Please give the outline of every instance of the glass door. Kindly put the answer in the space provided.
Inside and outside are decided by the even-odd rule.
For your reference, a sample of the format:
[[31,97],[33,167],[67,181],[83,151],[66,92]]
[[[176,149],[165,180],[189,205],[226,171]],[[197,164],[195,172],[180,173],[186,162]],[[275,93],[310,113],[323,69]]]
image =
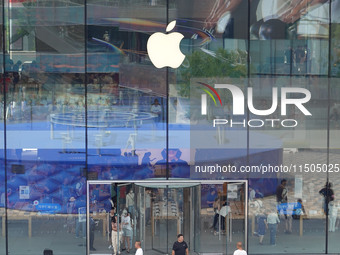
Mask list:
[[85,247],[86,242],[88,254],[100,254],[105,255],[112,254],[111,237],[110,229],[111,221],[111,215],[113,216],[115,212],[111,208],[116,206],[117,188],[116,184],[112,183],[88,182],[87,191],[87,211],[86,209],[81,213],[78,209],[77,221],[79,227],[75,230],[79,232],[79,236],[83,236],[81,231],[87,231],[87,235],[85,232],[84,237],[87,237],[87,242],[85,238],[82,238]]
[[140,240],[143,240],[145,251],[153,250],[162,254],[171,254],[173,244],[177,239],[177,235],[181,233],[189,247],[190,250],[194,250],[196,228],[195,223],[197,215],[193,213],[198,210],[199,203],[197,203],[199,197],[197,191],[200,184],[176,183],[172,182],[160,183],[137,183],[135,188],[139,190],[140,198],[137,204],[137,211],[139,211],[139,221],[140,219],[139,236]]
[[111,206],[115,208],[114,214],[118,226],[123,226],[122,222],[127,215],[130,217],[131,231],[126,231],[131,234],[126,239],[126,232],[123,236],[123,229],[118,228],[118,237],[114,247],[125,254],[124,248],[129,247],[134,252],[134,241],[140,241],[145,254],[171,254],[173,245],[179,233],[183,234],[184,240],[188,245],[190,253],[231,254],[234,250],[238,241],[242,242],[246,248],[247,242],[246,235],[247,225],[247,187],[246,182],[218,182],[202,181],[198,183],[166,181],[162,182],[157,181],[128,183],[111,182],[107,181],[97,183],[92,180],[88,187],[87,220],[88,254],[113,254],[110,228],[112,217],[110,213]]
[[151,191],[152,199],[151,206],[152,210],[151,217],[151,245],[152,249],[159,252],[163,254],[167,254],[168,232],[168,189],[165,185],[164,187],[148,187]]
[[[197,189],[200,197],[194,198],[196,203],[200,204],[200,209],[195,211],[196,216],[195,219],[196,232],[195,239],[195,252],[201,253],[230,254],[236,249],[236,243],[240,241],[246,248],[246,230],[247,226],[246,215],[246,201],[247,187],[245,182],[229,182],[219,183],[203,182]],[[206,240],[203,242],[200,240]]]
[[136,209],[136,204],[140,196],[139,192],[136,192],[134,183],[126,183],[122,184],[117,184],[117,207],[116,211],[117,217],[117,236],[118,234],[117,242],[117,247],[118,251],[124,251],[129,252],[134,249],[134,241],[136,234],[136,228],[137,230],[136,224],[138,221],[138,212]]

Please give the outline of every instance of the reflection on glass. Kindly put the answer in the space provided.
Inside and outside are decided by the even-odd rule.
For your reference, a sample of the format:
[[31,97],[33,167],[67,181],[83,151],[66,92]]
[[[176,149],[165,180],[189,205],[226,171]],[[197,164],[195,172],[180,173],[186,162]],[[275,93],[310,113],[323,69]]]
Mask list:
[[[333,185],[329,188],[333,190],[334,196],[334,200],[331,196],[329,199],[328,208],[329,213],[328,218],[328,227],[329,235],[328,244],[329,252],[335,252],[339,246],[337,240],[338,236],[339,220],[338,218],[339,214],[339,200],[337,197],[340,188],[338,178],[339,167],[338,163],[339,159],[338,148],[338,139],[336,139],[337,135],[339,131],[339,120],[340,122],[339,113],[340,113],[339,104],[338,78],[330,78],[330,85],[331,94],[330,103],[329,121],[330,131],[330,144],[329,161],[331,169],[329,175],[329,182]],[[331,195],[329,191],[326,195],[326,199],[330,195]],[[336,60],[337,54],[333,55]],[[338,24],[334,24],[336,29]],[[337,68],[335,63],[333,68]],[[335,43],[337,41],[334,37]]]
[[[3,81],[6,98],[5,113],[7,128],[6,138],[7,150],[8,222],[8,249],[10,253],[44,252],[35,243],[43,237],[51,250],[57,253],[63,250],[63,246],[50,244],[56,237],[65,244],[70,244],[69,254],[83,254],[85,239],[76,240],[76,236],[85,237],[85,221],[76,217],[77,214],[81,215],[86,203],[86,191],[84,166],[85,158],[85,120],[79,116],[84,116],[84,75],[78,73],[84,72],[84,7],[81,2],[76,3],[52,1],[9,1],[6,16],[8,28],[5,62],[5,72]],[[18,246],[16,242],[20,237],[26,240]]]
[[[251,40],[250,45],[251,49],[250,53],[252,60],[251,73],[270,74],[294,74],[298,75],[309,74],[327,74],[328,50],[328,30],[329,4],[327,0],[320,4],[316,4],[311,1],[306,1],[296,4],[289,2],[282,2],[268,3],[265,1],[251,3],[250,12],[251,20],[250,33]],[[325,63],[324,65],[319,63]]]
[[[128,5],[125,1],[107,2],[91,1],[87,2],[88,12],[87,20],[89,24],[87,40],[87,96],[88,118],[88,156],[89,171],[93,179],[111,180],[118,179],[140,179],[166,176],[166,157],[164,153],[166,146],[165,131],[167,118],[166,113],[166,71],[162,69],[156,69],[151,63],[146,53],[146,43],[150,34],[166,27],[162,13],[165,13],[165,1],[131,1]],[[142,12],[136,16],[140,8],[147,8],[154,5],[154,9],[149,8],[150,12],[157,17],[155,21],[149,21]]]
[[[0,242],[0,254],[2,255],[6,254],[6,241],[5,237],[6,229],[6,223],[4,218],[6,211],[6,196],[7,194],[5,186],[5,173],[6,169],[5,166],[6,162],[4,160],[4,143],[2,138],[1,140],[0,147],[0,184],[1,182],[0,189],[0,216],[2,220],[0,228],[1,233]],[[0,78],[1,82],[0,99],[0,135],[3,139],[4,136],[4,123],[5,105],[4,98],[5,100],[4,93],[5,93],[3,85],[4,83],[4,74],[3,51],[4,53],[3,44],[3,21],[2,10],[0,16],[0,21],[1,25],[0,32],[0,52],[1,50],[0,57]],[[3,8],[3,4],[1,1],[0,5],[1,11]]]
[[[11,1],[4,1],[5,27],[0,27],[1,71],[0,112],[0,136],[7,140],[0,143],[0,159],[7,158],[0,166],[0,183],[8,183],[0,186],[0,216],[8,215],[8,250],[14,254],[42,253],[36,242],[42,238],[57,253],[84,254],[87,235],[91,252],[111,253],[106,233],[112,234],[106,218],[112,206],[116,206],[118,230],[123,223],[122,214],[129,213],[134,236],[127,235],[125,247],[131,247],[130,241],[143,237],[145,251],[156,250],[169,254],[178,233],[182,232],[191,251],[202,252],[232,253],[238,240],[245,242],[244,232],[250,223],[249,251],[256,253],[275,253],[282,251],[294,253],[322,252],[328,234],[328,252],[337,252],[337,173],[340,116],[339,72],[339,1],[306,1],[189,0],[185,1],[145,0],[132,1],[88,0],[85,7],[83,1]],[[186,57],[179,69],[156,69],[149,58],[146,45],[151,34],[165,31],[167,23],[176,20],[174,31],[184,35],[180,48]],[[246,190],[244,183],[200,184],[193,187],[154,186],[150,187],[134,184],[98,184],[90,187],[90,197],[86,197],[86,180],[140,180],[157,177],[208,179],[250,179],[250,210],[248,223],[245,206]],[[292,166],[294,173],[244,174],[211,174],[202,170],[219,165],[229,166],[237,171],[243,166]],[[291,103],[284,109],[282,88],[297,88],[309,90],[312,99],[303,105],[313,115],[309,117]],[[215,88],[218,83],[236,85],[254,106],[236,117],[233,97],[223,88]],[[328,180],[332,180],[335,197],[332,201],[322,190]],[[1,223],[0,254],[5,254],[5,222]],[[212,126],[216,117],[228,124],[232,121],[242,121],[238,126]],[[297,126],[285,128],[281,118],[297,121]],[[90,204],[89,221],[85,222],[86,202]],[[253,129],[241,123],[265,123]],[[255,111],[271,110],[271,114],[256,116]],[[134,194],[133,204],[128,203],[131,189]],[[247,93],[247,87],[253,88],[252,98]],[[276,248],[258,244],[277,244]],[[278,92],[277,97],[273,96],[274,87]],[[298,99],[298,95],[291,95],[290,99]],[[334,171],[326,174],[325,167]],[[272,224],[267,231],[265,222]],[[283,179],[288,181],[282,189]],[[17,246],[18,238],[24,240]]]

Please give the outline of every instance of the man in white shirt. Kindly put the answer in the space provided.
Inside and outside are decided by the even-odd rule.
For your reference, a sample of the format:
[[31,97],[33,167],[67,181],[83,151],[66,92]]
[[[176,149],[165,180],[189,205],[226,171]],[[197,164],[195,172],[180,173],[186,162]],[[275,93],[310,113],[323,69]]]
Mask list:
[[141,242],[140,241],[136,241],[135,244],[136,251],[135,255],[143,255],[143,251],[141,247]]
[[244,249],[243,251],[242,245],[242,242],[237,242],[237,250],[234,251],[233,255],[247,255],[247,253]]

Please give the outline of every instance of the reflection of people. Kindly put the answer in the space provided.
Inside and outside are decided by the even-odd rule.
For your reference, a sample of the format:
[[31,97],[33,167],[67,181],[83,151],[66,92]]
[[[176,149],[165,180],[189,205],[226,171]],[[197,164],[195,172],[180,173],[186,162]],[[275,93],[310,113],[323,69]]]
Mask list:
[[324,197],[324,204],[323,208],[325,215],[328,215],[328,206],[329,202],[334,201],[334,191],[331,189],[332,185],[331,183],[327,182],[324,187],[318,193]]
[[77,200],[73,197],[72,196],[69,200],[69,202],[67,204],[67,219],[66,217],[67,231],[69,233],[74,233],[75,229],[75,223],[73,215],[76,214],[75,200]]
[[216,191],[215,189],[211,189],[209,195],[207,197],[207,203],[209,207],[213,207],[216,197]]
[[288,196],[288,191],[286,187],[287,183],[287,181],[288,180],[285,179],[281,180],[281,184],[277,187],[276,192],[276,197],[277,203],[287,203],[288,201],[287,194]]
[[287,186],[287,181],[288,180],[285,179],[281,180],[281,184],[277,187],[276,194],[277,204],[279,212],[280,212],[283,214],[285,221],[285,233],[290,234],[292,233],[292,218],[289,211],[287,210],[288,208],[288,190],[286,186]]
[[158,115],[157,116],[155,120],[157,122],[159,122],[161,119],[162,108],[158,100],[159,99],[155,99],[152,105],[151,106],[151,113],[156,114],[154,115]]
[[177,240],[173,245],[172,251],[172,255],[189,255],[188,245],[187,244],[184,240],[184,238],[182,234],[178,234],[177,239]]
[[294,206],[293,213],[292,215],[293,219],[300,219],[301,214],[302,215],[306,215],[305,216],[307,215],[305,209],[305,207],[304,207],[302,199],[298,199]]
[[146,152],[143,157],[142,160],[142,166],[152,168],[152,166],[151,161],[152,161],[156,158],[152,159],[150,159],[151,153],[152,152]]
[[295,204],[294,207],[293,212],[293,216],[292,214],[293,219],[297,220],[300,219],[300,215],[306,215],[305,207],[304,206],[301,198],[299,198]]
[[256,195],[256,194],[255,190],[251,187],[249,187],[249,201],[255,200],[254,199]]
[[269,211],[269,213],[267,217],[267,222],[270,233],[270,244],[272,245],[276,245],[276,238],[277,224],[281,222],[280,221],[278,217],[277,213],[274,209],[271,211]]
[[263,198],[264,197],[263,193],[260,192],[259,189],[256,189],[255,192],[255,198]]
[[262,245],[263,243],[263,239],[266,232],[266,230],[268,227],[267,222],[267,218],[263,210],[261,210],[259,215],[258,216],[257,221],[258,225],[258,229],[257,231],[259,238],[259,244]]
[[234,251],[233,255],[247,255],[247,253],[244,249],[243,251],[242,244],[242,242],[237,242],[236,247],[238,248]]
[[335,228],[338,211],[338,207],[335,205],[334,201],[330,201],[329,204],[328,211],[329,209],[329,216],[328,218],[329,222],[329,226],[328,231],[331,232],[335,232],[336,226]]
[[78,208],[78,215],[76,219],[76,238],[77,238],[81,237],[79,235],[81,229],[82,232],[82,237],[85,238],[86,238],[86,208],[84,207],[85,203],[85,197],[83,196],[79,196],[81,197],[76,198],[75,203],[75,207]]
[[335,122],[336,127],[338,127],[338,121],[340,118],[340,105],[335,103],[334,103],[330,110],[330,120]]
[[169,149],[168,156],[170,164],[171,169],[171,173],[172,177],[189,178],[190,176],[190,168],[187,162],[181,159],[182,152],[178,149]]
[[143,251],[141,247],[141,242],[140,241],[136,241],[135,244],[136,251],[135,255],[143,255]]
[[[246,9],[250,8],[250,13],[249,17],[251,26],[250,30],[252,38],[263,39],[285,39],[289,25],[297,22],[302,23],[298,30],[304,30],[304,22],[313,18],[319,21],[317,24],[313,23],[309,26],[315,26],[315,29],[321,33],[322,29],[319,29],[319,23],[328,18],[327,15],[327,0],[312,0],[294,1],[278,0],[268,1],[262,0],[250,1],[250,5],[248,7],[248,1],[240,0],[215,0],[208,16],[205,21],[204,29],[212,33],[215,31],[218,33],[230,34],[232,35],[242,27],[235,28],[236,24],[239,26],[246,27],[246,24],[242,26],[242,23],[247,23],[238,20],[239,16],[244,17],[238,14],[246,12]],[[332,9],[336,8],[335,4],[333,3]]]

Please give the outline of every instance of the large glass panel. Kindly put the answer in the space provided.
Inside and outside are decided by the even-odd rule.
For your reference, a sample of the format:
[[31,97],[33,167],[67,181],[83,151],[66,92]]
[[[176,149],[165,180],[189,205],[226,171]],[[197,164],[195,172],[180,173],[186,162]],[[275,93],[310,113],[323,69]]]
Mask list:
[[[119,225],[122,222],[118,222],[117,209],[117,205],[119,205],[119,189],[116,184],[112,183],[113,184],[108,183],[106,184],[90,184],[87,198],[87,202],[89,207],[87,230],[87,243],[89,251],[88,255],[89,254],[112,254],[112,223]],[[81,214],[77,214],[79,215],[75,215],[78,219],[84,216]],[[85,246],[87,244],[84,242]],[[86,222],[82,223],[85,224]]]
[[[231,254],[234,252],[237,242],[242,242],[246,246],[246,222],[247,218],[245,201],[246,197],[246,187],[245,183],[231,183],[215,184],[204,184],[200,185],[201,194],[201,198],[199,233],[200,233],[199,240],[195,239],[198,250],[195,251],[202,253],[210,253]],[[202,240],[207,240],[203,242]]]
[[146,46],[149,35],[157,31],[163,31],[166,26],[166,6],[164,1],[154,1],[150,7],[150,1],[102,1],[92,0],[87,2],[87,21],[88,25],[87,46],[87,82],[88,128],[89,170],[93,177],[99,179],[140,179],[166,176],[166,93],[166,70],[156,68],[152,65],[148,56]]
[[75,217],[86,213],[85,121],[85,104],[84,67],[85,61],[84,7],[82,1],[5,1],[7,30],[6,45],[8,50],[5,60],[5,80],[7,93],[6,100],[7,148],[8,220],[8,252],[15,254],[41,254],[44,249],[51,249],[54,253],[85,254],[86,228],[85,230],[86,219]]
[[[324,201],[324,205],[328,210],[328,252],[333,253],[338,250],[340,246],[337,241],[339,237],[339,224],[340,222],[338,218],[340,205],[339,203],[338,194],[340,189],[338,177],[339,173],[339,145],[338,133],[340,129],[339,124],[340,119],[339,116],[340,112],[339,91],[339,78],[330,78],[330,84],[331,96],[329,102],[330,106],[329,119],[330,135],[329,142],[330,146],[329,155],[329,180],[328,193],[325,194]],[[332,37],[333,40],[337,41],[336,37]]]
[[[168,102],[169,116],[169,146],[170,176],[178,178],[219,179],[227,178],[227,175],[211,175],[202,169],[209,166],[238,165],[243,164],[247,153],[247,136],[246,129],[241,126],[246,117],[244,112],[232,120],[231,113],[233,108],[231,92],[223,85],[229,84],[243,89],[245,85],[244,80],[247,74],[247,25],[248,1],[207,1],[192,0],[190,1],[170,1],[169,21],[177,20],[175,31],[182,33],[184,37],[181,42],[181,50],[186,56],[181,66],[177,69],[169,69],[169,98]],[[220,120],[219,125],[214,125],[216,119]],[[237,175],[230,178],[237,178]]]
[[331,72],[330,86],[329,113],[329,123],[330,133],[329,142],[330,146],[329,157],[329,183],[330,185],[325,200],[328,204],[328,253],[336,253],[340,246],[339,241],[339,226],[340,222],[339,218],[340,212],[339,210],[340,206],[338,196],[340,190],[338,177],[339,173],[339,166],[338,164],[340,159],[339,154],[339,142],[338,135],[340,128],[340,98],[339,81],[340,74],[339,70],[340,64],[340,45],[339,34],[340,30],[339,7],[339,3],[336,1],[332,1],[331,26],[331,56],[330,60]]
[[3,27],[3,11],[2,13],[3,5],[3,1],[0,4],[0,62],[0,72],[1,82],[0,87],[1,85],[0,96],[0,210],[1,224],[0,229],[1,233],[0,240],[0,255],[6,254],[6,228],[5,230],[6,225],[5,218],[6,197],[6,193],[5,180],[6,182],[5,173],[5,165],[4,156],[5,152],[4,147],[5,146],[4,139],[5,138],[4,133],[4,115],[5,111],[4,100],[4,92],[5,94],[4,85],[4,77],[3,54],[4,49],[3,46],[3,38],[4,34]]
[[[250,184],[249,188],[250,216],[249,221],[251,231],[249,251],[256,253],[325,253],[326,228],[325,215],[319,202],[321,198],[319,192],[325,184],[327,179],[327,134],[328,80],[325,76],[328,72],[329,2],[325,1],[321,4],[310,1],[295,3],[288,1],[256,1],[251,3],[250,14],[250,53],[251,65],[249,70],[251,75],[248,82],[249,140],[249,164],[251,170],[248,174]],[[269,243],[276,246],[267,248]],[[269,229],[265,228],[266,221]]]

